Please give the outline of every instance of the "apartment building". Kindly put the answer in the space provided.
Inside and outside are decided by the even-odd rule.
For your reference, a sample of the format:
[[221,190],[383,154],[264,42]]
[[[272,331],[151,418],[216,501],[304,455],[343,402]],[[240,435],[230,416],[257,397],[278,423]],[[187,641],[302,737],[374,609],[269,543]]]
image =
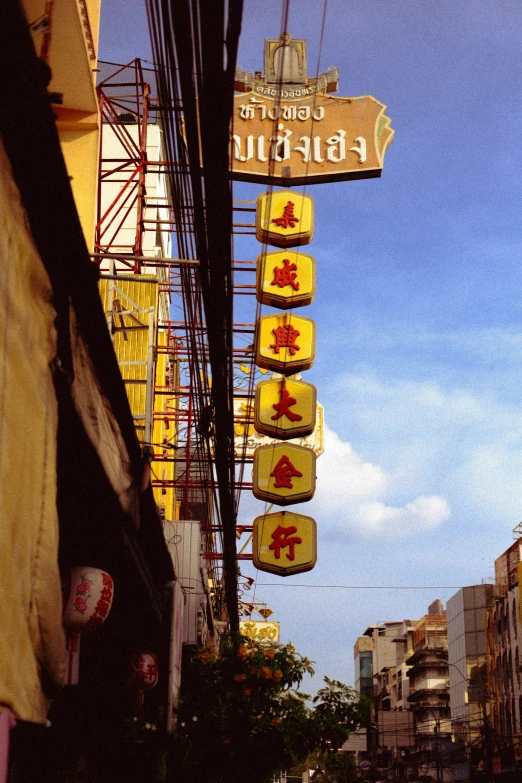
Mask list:
[[448,663],[449,669],[451,725],[456,740],[461,739],[470,747],[476,746],[483,734],[487,696],[485,615],[486,610],[493,600],[494,592],[493,585],[481,584],[462,588],[447,601]]
[[487,679],[487,692],[489,703],[490,742],[495,767],[504,771],[520,769],[522,765],[522,696],[520,663],[522,638],[520,588],[522,581],[522,541],[519,539],[495,561],[495,579],[494,598],[486,610],[485,622]]
[[413,653],[407,658],[406,663],[409,667],[410,692],[408,701],[415,717],[417,747],[421,749],[432,749],[432,738],[451,740],[451,727],[449,702],[448,649],[446,613],[438,599],[429,606],[428,613],[417,622],[413,629]]

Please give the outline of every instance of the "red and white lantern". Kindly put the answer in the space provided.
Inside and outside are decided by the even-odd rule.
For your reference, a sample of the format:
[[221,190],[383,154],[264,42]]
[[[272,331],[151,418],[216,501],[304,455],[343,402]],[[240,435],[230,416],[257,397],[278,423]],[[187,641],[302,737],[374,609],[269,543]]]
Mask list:
[[138,690],[137,709],[137,717],[140,718],[144,699],[144,692],[154,688],[158,681],[158,668],[156,656],[153,653],[147,652],[135,654],[132,658],[132,669],[130,681]]
[[111,608],[114,594],[114,583],[112,577],[103,570],[86,566],[71,568],[69,583],[70,587],[63,614],[63,625],[67,632],[68,666],[68,684],[78,684],[80,634],[95,630],[105,622]]

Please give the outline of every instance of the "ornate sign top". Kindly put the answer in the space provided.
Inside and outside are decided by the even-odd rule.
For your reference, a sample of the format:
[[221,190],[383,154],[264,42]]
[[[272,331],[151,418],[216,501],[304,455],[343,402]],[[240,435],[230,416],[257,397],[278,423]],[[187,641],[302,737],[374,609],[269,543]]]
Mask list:
[[265,41],[265,76],[261,72],[249,73],[237,68],[234,87],[244,95],[235,95],[232,125],[231,172],[232,179],[288,185],[309,184],[342,180],[377,177],[382,173],[384,155],[395,133],[390,127],[391,120],[385,114],[385,105],[369,95],[350,98],[331,97],[327,94],[337,90],[338,74],[336,68],[315,78],[308,78],[306,67],[306,40],[293,40],[289,34],[284,34],[278,39]]
[[[314,78],[307,78],[307,55],[305,39],[293,39],[289,33],[282,33],[278,39],[265,39],[264,46],[264,63],[265,75],[263,79],[261,72],[252,73],[243,71],[240,66],[236,69],[234,87],[237,92],[252,92],[272,97],[303,97],[315,94],[319,92],[335,92],[338,87],[338,70],[332,67],[326,73]],[[288,96],[291,91],[299,93],[292,96]]]

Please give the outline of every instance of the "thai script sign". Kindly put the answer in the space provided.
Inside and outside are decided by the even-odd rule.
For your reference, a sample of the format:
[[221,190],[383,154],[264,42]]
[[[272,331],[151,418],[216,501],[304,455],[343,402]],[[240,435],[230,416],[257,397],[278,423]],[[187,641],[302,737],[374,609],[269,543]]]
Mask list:
[[[308,89],[298,86],[281,90],[289,97],[253,92],[235,96],[230,155],[233,179],[287,185],[310,184],[381,176],[385,153],[392,140],[394,132],[391,128],[391,119],[385,115],[386,106],[372,96],[336,97],[320,93],[297,97],[296,92]],[[267,93],[278,88],[266,86]]]

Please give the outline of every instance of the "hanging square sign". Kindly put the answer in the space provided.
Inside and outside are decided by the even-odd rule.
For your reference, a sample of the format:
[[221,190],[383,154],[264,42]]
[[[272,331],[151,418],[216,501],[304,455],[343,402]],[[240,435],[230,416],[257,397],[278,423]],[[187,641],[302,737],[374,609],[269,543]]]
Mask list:
[[262,194],[258,197],[256,203],[256,237],[260,242],[286,248],[304,245],[308,244],[312,239],[314,226],[314,209],[312,197],[307,195],[287,190],[283,190]]
[[274,443],[276,444],[259,447],[254,453],[253,474],[253,493],[256,498],[280,505],[287,505],[309,501],[315,493],[316,477],[316,455],[311,449],[287,443]]
[[254,423],[255,429],[258,433],[283,440],[300,437],[305,437],[311,434],[314,430],[316,422],[316,390],[313,385],[299,381],[282,378],[283,379],[262,381],[256,386],[254,416]]
[[312,302],[315,294],[315,261],[313,257],[291,250],[265,253],[257,258],[256,286],[257,300],[262,303],[282,309],[288,309],[307,305]]
[[316,523],[313,518],[290,511],[283,511],[278,513],[264,515],[256,518],[253,523],[253,562],[255,567],[261,571],[284,576],[309,571],[315,566],[317,559],[317,540]]
[[315,358],[315,324],[312,320],[292,314],[260,316],[256,325],[256,337],[255,341],[256,365],[261,368],[266,368],[285,375],[291,375],[311,367]]

